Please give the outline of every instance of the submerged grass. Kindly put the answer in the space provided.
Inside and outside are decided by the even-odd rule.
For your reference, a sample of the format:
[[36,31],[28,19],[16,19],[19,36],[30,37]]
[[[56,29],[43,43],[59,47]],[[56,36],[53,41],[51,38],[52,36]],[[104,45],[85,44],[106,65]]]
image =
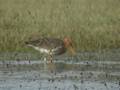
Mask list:
[[55,37],[62,38],[65,36],[70,36],[74,40],[76,48],[77,48],[83,51],[107,49],[116,48],[120,48],[120,4],[119,6],[120,0],[68,0],[0,0],[0,52],[7,51],[30,51],[25,47],[24,46],[24,41],[26,41],[29,37],[34,36],[42,36]]

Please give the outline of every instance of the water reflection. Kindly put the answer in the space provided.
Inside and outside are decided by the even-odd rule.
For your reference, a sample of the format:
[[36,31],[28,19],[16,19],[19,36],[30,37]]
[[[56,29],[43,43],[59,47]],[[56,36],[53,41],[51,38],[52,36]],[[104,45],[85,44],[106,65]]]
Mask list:
[[56,73],[57,68],[56,67],[55,63],[48,63],[44,66],[46,67],[46,71],[53,73]]

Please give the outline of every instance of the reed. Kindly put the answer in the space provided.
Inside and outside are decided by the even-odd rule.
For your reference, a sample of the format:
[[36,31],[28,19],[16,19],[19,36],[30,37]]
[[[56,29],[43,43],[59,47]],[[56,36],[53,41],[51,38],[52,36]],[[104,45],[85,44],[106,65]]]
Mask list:
[[0,52],[19,51],[29,51],[29,49],[24,46],[24,41],[26,41],[29,37],[34,36],[42,36],[55,37],[62,38],[65,36],[71,36],[74,41],[75,45],[78,50],[87,51],[96,50],[107,49],[116,48],[120,48],[120,4],[119,6],[120,0],[68,0],[0,0]]

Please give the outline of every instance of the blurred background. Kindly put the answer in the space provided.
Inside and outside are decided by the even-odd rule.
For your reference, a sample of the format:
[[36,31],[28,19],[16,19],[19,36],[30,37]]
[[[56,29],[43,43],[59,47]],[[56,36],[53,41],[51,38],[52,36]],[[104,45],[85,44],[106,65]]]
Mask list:
[[31,37],[34,38],[46,36],[47,37],[52,37],[61,38],[61,39],[65,36],[69,36],[73,39],[76,49],[82,51],[96,51],[120,48],[120,0],[0,0],[0,52],[24,52],[33,51],[23,46],[24,45],[24,41],[28,40],[30,36]]

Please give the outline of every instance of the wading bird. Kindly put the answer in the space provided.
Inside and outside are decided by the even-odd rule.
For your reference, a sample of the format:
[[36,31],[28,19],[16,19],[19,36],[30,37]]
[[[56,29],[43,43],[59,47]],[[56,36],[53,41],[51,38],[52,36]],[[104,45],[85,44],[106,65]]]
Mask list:
[[[68,50],[72,53],[70,54],[75,54],[75,52],[72,41],[69,37],[65,37],[63,40],[56,38],[51,38],[43,37],[45,38],[41,38],[34,40],[32,40],[25,42],[26,45],[35,49],[36,50],[37,50],[41,53],[42,53],[48,57],[48,60],[48,61],[52,63],[53,61],[53,56],[56,55],[60,55],[66,52],[66,50]],[[44,60],[46,60],[47,59],[45,56]]]

